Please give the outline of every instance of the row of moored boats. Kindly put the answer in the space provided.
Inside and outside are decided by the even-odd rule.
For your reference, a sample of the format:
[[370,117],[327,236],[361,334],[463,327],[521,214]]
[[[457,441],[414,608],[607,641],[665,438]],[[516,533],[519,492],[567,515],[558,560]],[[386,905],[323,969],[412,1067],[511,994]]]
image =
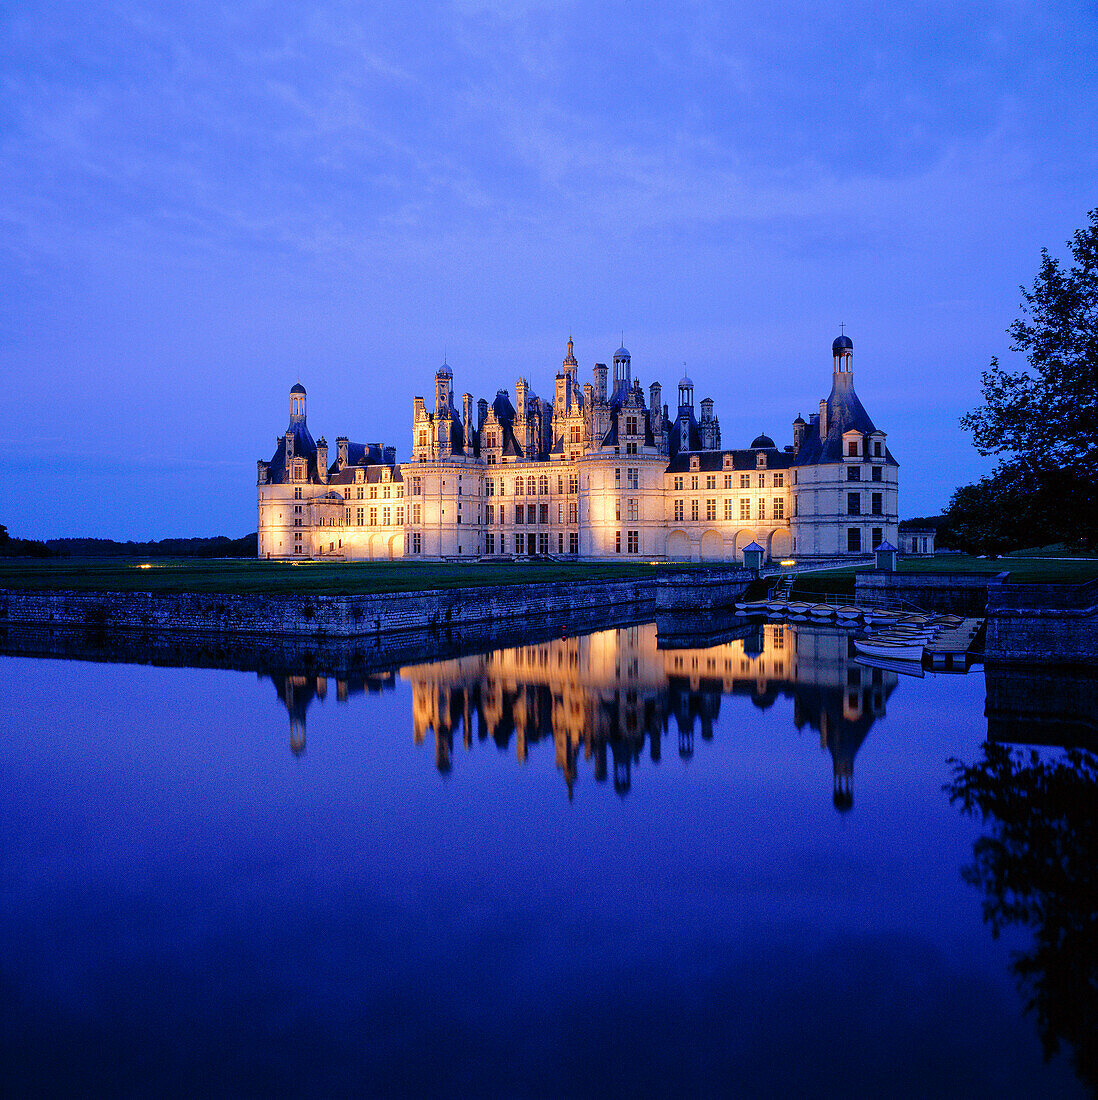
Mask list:
[[745,615],[765,615],[791,621],[811,621],[852,626],[866,625],[866,637],[852,639],[856,650],[867,657],[892,660],[921,660],[926,646],[943,630],[956,630],[965,621],[957,615],[912,613],[892,610],[782,599],[757,600],[736,603],[736,612]]

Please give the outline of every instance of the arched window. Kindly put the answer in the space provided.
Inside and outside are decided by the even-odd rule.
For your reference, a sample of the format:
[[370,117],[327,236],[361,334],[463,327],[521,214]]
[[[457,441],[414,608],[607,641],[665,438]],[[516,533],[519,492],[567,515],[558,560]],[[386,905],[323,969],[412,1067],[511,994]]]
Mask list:
[[516,477],[515,482],[515,487],[514,492],[516,496],[520,496],[524,495],[524,481],[522,477]]
[[527,478],[527,495],[536,495],[536,478],[532,475]]

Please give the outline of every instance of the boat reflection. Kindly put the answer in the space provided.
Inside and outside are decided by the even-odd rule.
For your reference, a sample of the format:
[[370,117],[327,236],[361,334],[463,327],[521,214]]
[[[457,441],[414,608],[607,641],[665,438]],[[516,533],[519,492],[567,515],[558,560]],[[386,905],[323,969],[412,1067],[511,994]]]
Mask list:
[[[581,764],[589,765],[597,782],[609,781],[621,796],[629,791],[642,754],[659,763],[669,736],[679,757],[690,758],[696,751],[695,737],[710,742],[723,700],[731,696],[765,710],[780,698],[792,699],[794,727],[814,729],[832,761],[832,798],[838,811],[852,808],[854,758],[874,722],[885,714],[886,701],[899,680],[895,671],[861,666],[854,658],[847,633],[830,628],[776,624],[737,626],[715,645],[709,636],[691,645],[689,637],[677,633],[671,646],[657,643],[657,626],[652,622],[399,668],[399,673],[335,679],[336,699],[394,688],[396,675],[411,685],[413,734],[416,744],[433,741],[435,766],[445,774],[455,766],[455,741],[467,751],[489,741],[524,764],[533,745],[553,741],[555,762],[571,799]],[[290,715],[290,746],[297,755],[304,750],[306,711],[312,702],[327,695],[325,676],[280,674],[271,677]]]

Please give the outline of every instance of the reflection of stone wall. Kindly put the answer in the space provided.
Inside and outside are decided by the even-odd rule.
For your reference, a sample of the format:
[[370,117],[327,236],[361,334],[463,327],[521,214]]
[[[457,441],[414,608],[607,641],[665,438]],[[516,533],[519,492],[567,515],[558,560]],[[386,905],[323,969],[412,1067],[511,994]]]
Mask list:
[[988,587],[987,630],[985,650],[988,659],[1033,664],[1065,664],[1098,665],[1098,580],[1078,585],[1032,584],[1015,584],[997,580]]

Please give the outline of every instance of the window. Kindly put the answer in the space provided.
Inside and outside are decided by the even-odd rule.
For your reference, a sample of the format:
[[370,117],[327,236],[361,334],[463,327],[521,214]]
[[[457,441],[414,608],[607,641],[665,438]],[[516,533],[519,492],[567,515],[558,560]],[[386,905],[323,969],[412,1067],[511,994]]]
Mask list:
[[485,484],[485,495],[490,497],[495,495],[495,483],[494,478],[487,478]]
[[734,511],[733,500],[730,498],[725,498],[724,503],[724,520],[734,520]]
[[724,474],[724,488],[729,489],[733,488],[733,474]]
[[568,506],[568,520],[570,524],[574,524],[578,522],[578,506],[577,502],[570,502]]
[[706,499],[706,520],[711,521],[716,519],[717,512],[715,499]]
[[578,489],[578,475],[573,473],[569,475],[569,486],[568,491],[571,495],[577,493]]
[[412,521],[414,525],[419,525],[421,522],[421,505],[417,503],[412,506]]
[[[391,521],[391,507],[384,507],[382,513],[382,522],[384,526],[389,526]],[[458,521],[460,523],[460,517]]]
[[627,531],[627,552],[631,554],[637,554],[639,551],[639,532],[635,530]]
[[872,549],[876,549],[876,547],[880,545],[883,540],[883,528],[872,528]]
[[877,458],[882,457],[882,443],[879,441],[874,441],[873,448],[873,456]]
[[421,553],[421,535],[417,532],[412,535],[411,540],[412,544],[411,551],[413,554],[417,554]]
[[699,518],[699,502],[696,498],[691,500],[691,519],[696,522]]
[[492,555],[495,551],[495,535],[493,532],[485,533],[485,552]]
[[637,426],[638,420],[636,416],[626,416],[626,434],[631,435],[637,435]]
[[740,475],[740,484],[739,482],[741,488],[750,488],[750,474],[744,473]]
[[691,478],[691,490],[697,490],[699,485],[699,480],[698,476],[694,475]]
[[711,490],[716,488],[716,475],[706,475],[706,489]]
[[766,484],[766,475],[761,472],[758,476],[758,488],[764,488]]
[[778,520],[784,519],[784,498],[780,497],[775,497],[773,500],[773,511],[772,515],[773,519]]
[[369,524],[374,527],[377,523],[377,506],[369,508]]
[[519,496],[524,495],[524,481],[522,477],[516,477],[514,485],[514,495]]
[[548,503],[543,503],[539,505],[539,522],[542,524],[549,524],[549,507]]
[[766,515],[765,498],[759,496],[758,501],[758,520],[766,520]]
[[854,440],[849,440],[847,446],[847,455],[850,457],[856,457],[858,454],[858,443]]
[[[384,499],[391,499],[391,486],[387,484],[383,489],[383,495],[382,493]],[[460,494],[460,485],[459,487],[459,496]]]
[[874,515],[882,515],[883,513],[882,503],[883,499],[883,494],[878,492],[872,493],[871,506],[871,513]]
[[621,530],[615,532],[615,552],[619,554],[621,553]]
[[532,475],[527,478],[527,495],[534,496],[537,492],[537,482],[535,477]]
[[627,471],[627,488],[633,490],[639,489],[639,470],[636,468],[629,468]]
[[682,499],[674,499],[674,512],[673,517],[675,522],[682,522],[684,518],[684,503]]
[[773,476],[773,483],[774,487],[784,487],[784,472],[776,472]]
[[620,468],[615,468],[615,487],[620,488],[621,482],[621,472]]
[[395,498],[404,498],[404,487],[403,483],[395,485]]
[[847,493],[847,515],[861,515],[861,510],[860,503],[861,501],[860,493]]
[[572,531],[569,535],[569,554],[578,554],[578,533]]
[[377,499],[378,493],[378,489],[376,485],[372,485],[369,490],[369,499]]
[[360,500],[364,499],[364,487],[358,486],[356,493],[356,499]]
[[299,516],[302,512],[302,505],[294,505],[294,513]]
[[848,528],[847,535],[847,548],[848,552],[861,552],[861,533],[859,528]]
[[[515,524],[523,524],[525,513],[523,506],[519,505],[516,505],[514,510],[515,514],[514,520]],[[501,523],[502,521],[502,507],[501,509]]]
[[881,467],[875,465],[872,469],[872,480],[879,483],[882,479],[882,472]]
[[427,431],[424,429],[420,429],[418,436],[418,445],[425,448],[427,445]]
[[847,477],[848,481],[861,481],[861,468],[858,466],[849,466],[847,469]]
[[397,526],[404,526],[404,510],[403,506],[398,506],[395,510],[395,522]]
[[549,480],[547,475],[541,475],[539,479],[539,493],[545,495],[549,494]]
[[549,552],[549,535],[546,531],[538,534],[538,552],[543,555],[547,555]]
[[499,538],[499,553],[502,554],[506,552],[506,536],[504,533],[500,533]]
[[[351,525],[352,513],[351,508],[347,508],[346,511],[345,521],[347,525]],[[362,523],[361,516],[359,520],[360,527]]]
[[358,507],[356,516],[357,522],[357,526],[364,526],[364,507]]
[[564,521],[563,516],[563,511],[564,507],[563,502],[558,502],[557,511],[557,523],[561,525]]
[[488,525],[494,523],[495,506],[491,504],[485,505],[485,521]]
[[505,522],[505,507],[502,503],[499,506],[499,524],[504,526]]
[[615,520],[621,520],[621,503],[620,498],[615,501]]
[[416,496],[420,496],[422,493],[422,482],[420,476],[413,476],[411,483],[411,495]]
[[750,502],[749,498],[740,498],[740,520],[748,520],[751,518],[750,511]]
[[294,500],[302,500],[302,491],[300,487],[295,487],[294,492]]
[[674,490],[678,492],[683,490],[684,484],[684,480],[682,476],[676,476],[673,483],[674,485]]
[[637,498],[629,498],[627,501],[627,518],[629,521],[636,522],[639,520],[639,502]]
[[558,535],[558,553],[564,554],[564,533],[560,532]]

